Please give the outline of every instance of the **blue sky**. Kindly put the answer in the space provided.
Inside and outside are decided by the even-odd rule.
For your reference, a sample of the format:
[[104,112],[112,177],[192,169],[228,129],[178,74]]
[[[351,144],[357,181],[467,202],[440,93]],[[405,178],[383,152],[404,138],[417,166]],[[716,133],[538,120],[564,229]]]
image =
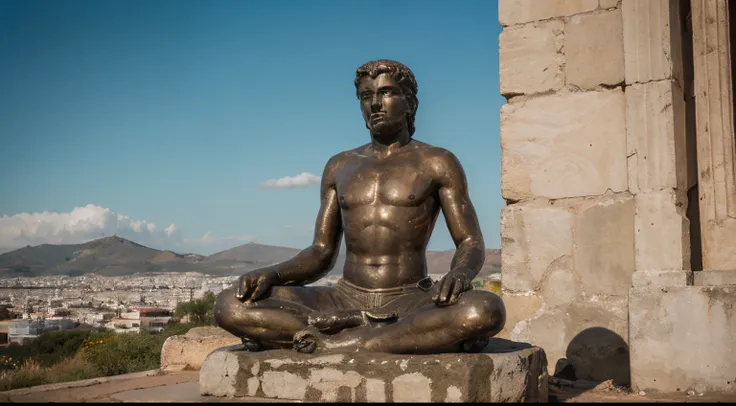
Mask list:
[[[499,92],[497,3],[485,0],[441,1],[215,1],[66,1],[0,0],[0,166],[0,249],[44,242],[58,243],[98,237],[116,227],[116,233],[159,247],[208,253],[252,240],[267,244],[304,247],[310,243],[319,202],[318,185],[293,188],[263,188],[262,182],[305,173],[320,175],[328,157],[370,141],[354,94],[354,69],[368,60],[383,58],[399,60],[413,69],[419,85],[416,139],[449,149],[458,156],[467,173],[471,193],[488,247],[499,247],[500,183],[499,109],[505,101]],[[453,249],[443,218],[439,218],[429,249]]]

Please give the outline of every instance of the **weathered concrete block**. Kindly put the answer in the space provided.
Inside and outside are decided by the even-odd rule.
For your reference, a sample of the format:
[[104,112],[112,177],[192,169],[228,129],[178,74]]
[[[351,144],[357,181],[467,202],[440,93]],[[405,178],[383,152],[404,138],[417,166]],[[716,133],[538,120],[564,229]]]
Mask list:
[[622,90],[617,90],[563,93],[535,98],[504,105],[501,110],[502,182],[502,195],[507,200],[519,201],[537,197],[557,198],[602,195],[608,190],[618,192],[627,190],[625,99]]
[[688,286],[684,287],[636,287],[631,289],[629,303],[632,388],[637,391],[685,392],[692,390],[699,392],[722,392],[736,394],[736,315],[736,286],[705,287]]
[[564,58],[561,51],[563,46],[562,33],[564,25],[561,21],[549,21],[505,29],[499,36],[499,58],[500,90],[502,95],[523,94],[530,94],[559,89],[564,85],[564,73],[562,67],[564,63]]
[[503,299],[506,309],[506,322],[504,328],[496,337],[506,339],[510,339],[514,327],[523,320],[533,318],[542,307],[542,301],[539,295],[530,293],[521,294],[517,294],[503,289]]
[[687,202],[686,195],[670,189],[654,192],[643,192],[636,195],[635,203],[636,207],[635,224],[636,270],[643,271],[690,270],[690,250],[689,221],[686,216]]
[[591,198],[564,199],[552,202],[538,200],[508,205],[502,209],[501,220],[502,254],[502,283],[505,292],[516,293],[537,292],[543,297],[547,308],[570,303],[583,291],[588,294],[627,295],[631,284],[631,276],[634,271],[634,198],[628,192]]
[[615,10],[588,15],[571,17],[565,25],[564,46],[566,63],[565,68],[565,74],[567,83],[583,89],[590,89],[600,85],[614,85],[624,82],[624,66],[623,27],[621,11],[617,9]]
[[502,210],[501,220],[502,254],[502,282],[504,289],[520,293],[538,290],[545,275],[555,269],[569,269],[573,246],[572,231],[573,216],[564,206],[541,204],[532,201],[528,204],[517,204],[505,206]]
[[587,294],[627,295],[631,282],[631,276],[635,269],[634,250],[634,198],[628,194],[620,194],[601,198],[581,210],[575,219],[575,247],[574,252],[575,268],[583,289]]
[[[510,339],[516,341],[528,341],[545,348],[549,365],[553,365],[562,358],[566,358],[573,364],[577,378],[601,382],[612,378],[616,384],[624,385],[629,383],[629,357],[627,339],[627,300],[625,296],[603,296],[595,295],[578,299],[569,305],[548,309],[538,310],[534,316],[522,320],[510,326],[508,320],[506,328],[510,329]],[[513,314],[515,310],[507,305],[507,320],[517,319]]]
[[185,335],[177,335],[169,337],[163,344],[161,352],[161,368],[165,370],[175,370],[188,369],[199,370],[206,357],[213,351],[221,347],[233,345],[241,343],[241,340],[221,328],[215,327],[198,327],[190,329]]
[[541,348],[494,338],[486,349],[500,351],[496,353],[420,355],[397,355],[373,353],[356,353],[308,355],[286,350],[255,352],[238,351],[234,347],[221,349],[209,355],[200,371],[200,391],[202,395],[238,397],[255,396],[268,398],[334,402],[338,401],[355,402],[547,402],[547,367],[545,352]]
[[506,26],[557,17],[568,16],[594,10],[599,7],[598,0],[576,0],[554,1],[522,0],[499,0],[499,21],[502,26]]

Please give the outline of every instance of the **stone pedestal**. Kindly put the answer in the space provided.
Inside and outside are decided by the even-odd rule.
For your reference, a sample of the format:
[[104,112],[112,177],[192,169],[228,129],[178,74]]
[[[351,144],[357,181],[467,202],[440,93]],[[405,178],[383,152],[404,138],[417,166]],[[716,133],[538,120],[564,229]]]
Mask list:
[[547,402],[547,364],[544,349],[495,338],[482,353],[474,354],[400,355],[376,353],[356,353],[302,354],[289,350],[246,352],[235,346],[222,348],[210,354],[205,361],[200,372],[200,391],[202,395],[237,397],[256,397],[310,401],[383,402]]

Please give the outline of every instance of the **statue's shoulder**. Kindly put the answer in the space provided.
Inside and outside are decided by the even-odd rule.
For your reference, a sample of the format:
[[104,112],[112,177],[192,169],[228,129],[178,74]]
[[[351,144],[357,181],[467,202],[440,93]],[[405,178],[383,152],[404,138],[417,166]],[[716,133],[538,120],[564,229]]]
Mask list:
[[363,146],[340,152],[332,156],[327,162],[326,167],[339,166],[352,158],[360,155],[362,150],[365,148],[365,145]]
[[360,147],[340,152],[336,154],[329,158],[324,168],[323,177],[329,179],[334,179],[337,172],[347,164],[350,160],[359,155],[359,151],[364,147]]
[[422,154],[424,158],[436,165],[437,164],[444,166],[448,165],[455,166],[459,165],[459,161],[454,153],[444,148],[425,143],[416,140],[417,147],[417,151]]

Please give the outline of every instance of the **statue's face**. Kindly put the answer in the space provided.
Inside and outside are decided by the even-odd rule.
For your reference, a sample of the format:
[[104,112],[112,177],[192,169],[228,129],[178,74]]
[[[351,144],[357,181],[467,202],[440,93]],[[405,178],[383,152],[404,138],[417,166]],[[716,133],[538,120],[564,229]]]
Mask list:
[[389,74],[383,73],[374,78],[366,76],[359,81],[358,93],[362,115],[368,128],[376,138],[389,137],[398,133],[407,126],[407,113],[409,113],[410,106],[400,87]]

